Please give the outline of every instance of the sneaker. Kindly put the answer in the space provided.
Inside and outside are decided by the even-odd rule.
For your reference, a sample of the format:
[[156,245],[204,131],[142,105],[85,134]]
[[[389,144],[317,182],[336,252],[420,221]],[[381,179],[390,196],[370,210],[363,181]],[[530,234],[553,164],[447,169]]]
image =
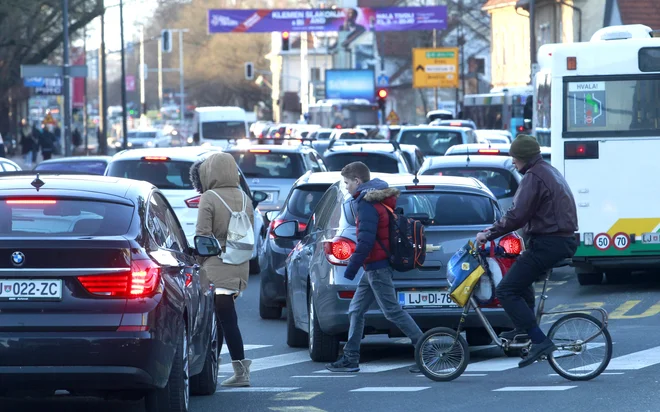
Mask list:
[[412,373],[417,374],[421,373],[421,371],[417,364],[413,364],[413,365],[409,367],[409,372]]
[[557,348],[552,341],[552,340],[546,337],[546,338],[542,343],[538,344],[532,344],[531,350],[529,352],[528,356],[519,363],[519,367],[522,368],[530,365],[544,356],[547,356],[553,353]]
[[326,365],[326,369],[332,372],[359,372],[360,368],[358,363],[349,361],[344,355],[336,361],[332,363]]
[[524,340],[529,339],[529,338],[526,332],[520,329],[515,329],[510,331],[506,331],[499,334],[499,337],[505,339],[509,341],[520,340]]

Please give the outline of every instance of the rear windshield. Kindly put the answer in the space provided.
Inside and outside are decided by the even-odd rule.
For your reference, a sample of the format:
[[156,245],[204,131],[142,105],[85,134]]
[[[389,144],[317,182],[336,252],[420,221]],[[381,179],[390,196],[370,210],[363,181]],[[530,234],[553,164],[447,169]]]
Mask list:
[[205,122],[201,123],[202,135],[204,139],[218,140],[223,139],[238,139],[246,137],[245,121],[218,121],[216,122]]
[[332,133],[331,131],[321,131],[323,132],[318,132],[313,136],[317,139],[329,139],[329,138]]
[[344,132],[339,135],[338,139],[358,139],[365,138],[367,137],[367,133],[363,132]]
[[305,173],[304,166],[303,167],[301,156],[297,154],[266,152],[262,153],[244,152],[232,152],[231,154],[235,159],[239,167],[245,176],[249,178],[275,178],[296,179]]
[[189,174],[190,169],[193,163],[184,161],[157,161],[135,160],[124,160],[120,161],[111,162],[108,168],[108,175],[116,177],[147,181],[160,189],[180,189],[184,190],[193,189]]
[[445,131],[418,131],[410,130],[401,132],[399,143],[404,144],[410,144],[417,145],[424,155],[436,156],[440,156],[444,155],[448,148],[454,145],[463,144],[461,132]]
[[287,205],[287,211],[293,216],[305,218],[305,222],[309,218],[318,203],[330,185],[307,185],[295,188],[289,198]]
[[117,236],[126,234],[130,226],[134,207],[120,204],[94,201],[49,199],[37,202],[29,199],[1,199],[0,204],[0,237],[31,237],[35,236],[44,237],[71,236]]
[[485,168],[462,167],[460,168],[451,168],[431,169],[424,172],[424,174],[429,175],[464,177],[471,177],[477,179],[487,186],[498,199],[513,197],[517,189],[518,184],[513,173],[505,169]]
[[350,163],[358,161],[365,163],[369,168],[371,172],[382,173],[399,173],[399,164],[397,160],[390,157],[372,153],[339,153],[324,157],[324,161],[329,171],[341,171],[343,167]]
[[135,138],[139,139],[143,139],[147,138],[152,139],[150,138],[155,138],[157,134],[156,132],[128,132],[127,135],[129,139],[135,139]]
[[33,170],[44,171],[51,171],[70,172],[83,173],[97,175],[104,175],[107,165],[107,163],[103,161],[82,161],[78,162],[63,162],[41,163]]

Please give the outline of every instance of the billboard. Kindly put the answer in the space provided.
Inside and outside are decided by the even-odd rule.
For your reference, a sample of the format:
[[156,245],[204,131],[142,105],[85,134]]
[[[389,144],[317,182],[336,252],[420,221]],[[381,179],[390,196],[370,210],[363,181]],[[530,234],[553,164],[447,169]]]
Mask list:
[[326,99],[365,99],[372,102],[375,100],[375,76],[373,70],[337,69],[325,70],[325,89]]
[[213,9],[208,10],[208,33],[252,33],[275,32],[326,32],[343,31],[356,32],[373,31],[380,32],[384,31],[441,30],[445,29],[447,24],[447,6],[435,6],[431,7],[398,7],[376,8],[363,7],[328,9]]

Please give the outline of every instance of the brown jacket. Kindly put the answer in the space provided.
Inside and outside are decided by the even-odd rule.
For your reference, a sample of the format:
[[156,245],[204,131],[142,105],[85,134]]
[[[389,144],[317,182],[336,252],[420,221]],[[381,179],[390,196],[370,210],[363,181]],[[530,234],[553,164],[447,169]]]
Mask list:
[[[200,166],[199,175],[202,186],[202,191],[196,228],[196,234],[206,236],[214,235],[224,249],[230,217],[230,213],[225,206],[210,190],[220,195],[233,211],[240,211],[243,204],[242,191],[239,186],[239,175],[238,168],[234,159],[229,153],[217,153],[206,159]],[[222,288],[243,291],[247,286],[249,271],[249,261],[239,265],[224,264],[220,258],[215,257],[200,258],[201,268],[216,286]],[[248,196],[246,202],[246,211],[252,224],[254,224],[254,209]]]
[[489,241],[524,227],[524,233],[526,237],[531,237],[543,235],[564,236],[573,236],[578,229],[577,213],[575,201],[567,182],[557,169],[553,167],[538,155],[527,164],[521,172],[524,176],[514,197],[512,206],[501,219],[490,228]]

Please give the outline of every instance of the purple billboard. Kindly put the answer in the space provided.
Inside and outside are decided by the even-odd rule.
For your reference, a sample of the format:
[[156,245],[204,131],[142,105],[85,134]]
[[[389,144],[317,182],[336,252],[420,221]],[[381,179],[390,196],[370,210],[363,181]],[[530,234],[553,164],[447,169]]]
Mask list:
[[447,11],[445,6],[434,7],[404,7],[370,8],[363,7],[336,9],[279,9],[275,10],[265,9],[209,9],[208,14],[208,33],[252,33],[275,32],[292,32],[373,31],[400,31],[446,29]]

